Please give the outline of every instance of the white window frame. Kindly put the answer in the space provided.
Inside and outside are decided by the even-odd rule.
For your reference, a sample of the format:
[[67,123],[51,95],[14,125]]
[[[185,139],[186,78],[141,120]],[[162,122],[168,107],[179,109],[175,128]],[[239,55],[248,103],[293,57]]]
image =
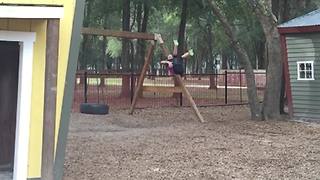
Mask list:
[[29,19],[55,19],[59,19],[63,17],[64,13],[64,8],[62,7],[39,6],[35,6],[17,5],[0,5],[0,17],[3,18],[10,18]]
[[[306,81],[310,81],[315,80],[314,73],[314,61],[297,61],[297,80]],[[312,68],[311,70],[312,74],[312,78],[301,78],[300,75],[300,70],[301,72],[300,68],[300,64],[311,64],[311,68]],[[304,71],[306,71],[305,69]]]
[[15,142],[14,163],[13,180],[26,180],[28,173],[28,164],[30,127],[31,109],[32,87],[33,52],[33,48],[36,36],[35,32],[4,31],[3,31],[0,31],[0,41],[4,41],[19,42],[20,46],[19,65],[18,87],[17,102],[16,125]]

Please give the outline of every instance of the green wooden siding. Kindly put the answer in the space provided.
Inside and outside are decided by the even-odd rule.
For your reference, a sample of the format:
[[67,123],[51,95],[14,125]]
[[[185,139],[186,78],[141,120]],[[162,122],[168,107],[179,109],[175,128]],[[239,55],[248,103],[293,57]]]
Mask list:
[[[293,105],[293,109],[294,117],[297,118],[316,119],[320,120],[320,33],[314,33],[312,34],[287,35],[286,39],[287,45],[288,60],[292,94]],[[314,76],[315,80],[297,80],[297,61],[314,61]]]

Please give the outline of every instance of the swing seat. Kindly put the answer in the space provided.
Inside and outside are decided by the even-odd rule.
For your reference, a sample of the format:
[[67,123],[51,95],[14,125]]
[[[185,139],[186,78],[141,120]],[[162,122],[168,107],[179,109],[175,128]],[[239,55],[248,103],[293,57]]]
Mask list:
[[109,113],[109,106],[105,104],[89,103],[84,103],[80,104],[80,112],[86,114],[103,115],[105,115]]

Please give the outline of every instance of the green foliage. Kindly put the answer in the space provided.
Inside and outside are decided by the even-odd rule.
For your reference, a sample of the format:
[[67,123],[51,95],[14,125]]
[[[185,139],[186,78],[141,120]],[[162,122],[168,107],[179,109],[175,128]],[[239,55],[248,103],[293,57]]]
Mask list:
[[[189,59],[187,64],[188,68],[194,70],[196,65],[200,68],[208,68],[209,64],[214,64],[222,53],[231,60],[237,60],[220,23],[210,10],[205,0],[199,1],[189,0],[189,7],[187,15],[186,38],[187,48],[193,48],[195,52],[195,56]],[[261,27],[255,15],[247,4],[247,0],[215,0],[231,24],[237,37],[238,41],[242,44],[249,54],[252,63],[255,63],[257,57],[263,57],[264,52],[257,48],[265,43],[265,38]],[[165,0],[152,1],[148,0],[131,0],[131,22],[132,31],[137,31],[137,21],[136,23],[137,8],[139,3],[145,4],[150,7],[148,24],[147,27],[148,32],[155,33],[161,33],[166,45],[169,49],[173,49],[173,40],[178,38],[182,0],[173,0],[169,1]],[[122,2],[113,0],[86,0],[87,8],[84,24],[87,26],[101,28],[116,30],[121,30]],[[80,55],[80,64],[85,64],[89,67],[103,65],[105,61],[108,64],[117,62],[121,57],[121,40],[112,38],[108,38],[104,43],[100,37],[96,38],[88,37],[86,41],[86,45],[82,44],[83,48]],[[298,9],[295,5],[297,0],[290,0],[290,11],[296,15],[300,15],[315,8],[320,6],[319,0],[310,0],[308,6],[303,9]],[[158,47],[155,52],[153,64],[154,67],[158,65],[159,60],[164,58],[161,51]],[[132,45],[136,48],[136,41],[132,41]]]
[[121,41],[120,41],[115,38],[110,38],[107,45],[107,54],[112,58],[117,58],[121,56],[122,46]]

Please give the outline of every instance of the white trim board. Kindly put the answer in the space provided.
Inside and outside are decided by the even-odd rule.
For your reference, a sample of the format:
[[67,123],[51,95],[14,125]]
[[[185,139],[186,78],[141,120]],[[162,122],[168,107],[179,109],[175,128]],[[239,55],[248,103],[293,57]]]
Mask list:
[[39,6],[27,6],[19,5],[21,6],[7,5],[0,5],[0,18],[10,18],[29,19],[59,19],[63,18],[64,13],[64,9],[63,7],[59,7]]
[[13,180],[26,180],[28,172],[28,157],[30,128],[31,106],[32,84],[33,51],[33,47],[36,33],[32,32],[6,31],[0,31],[0,41],[10,41],[19,42],[20,44],[19,72],[18,87],[17,115],[16,116],[16,128],[15,147]]

